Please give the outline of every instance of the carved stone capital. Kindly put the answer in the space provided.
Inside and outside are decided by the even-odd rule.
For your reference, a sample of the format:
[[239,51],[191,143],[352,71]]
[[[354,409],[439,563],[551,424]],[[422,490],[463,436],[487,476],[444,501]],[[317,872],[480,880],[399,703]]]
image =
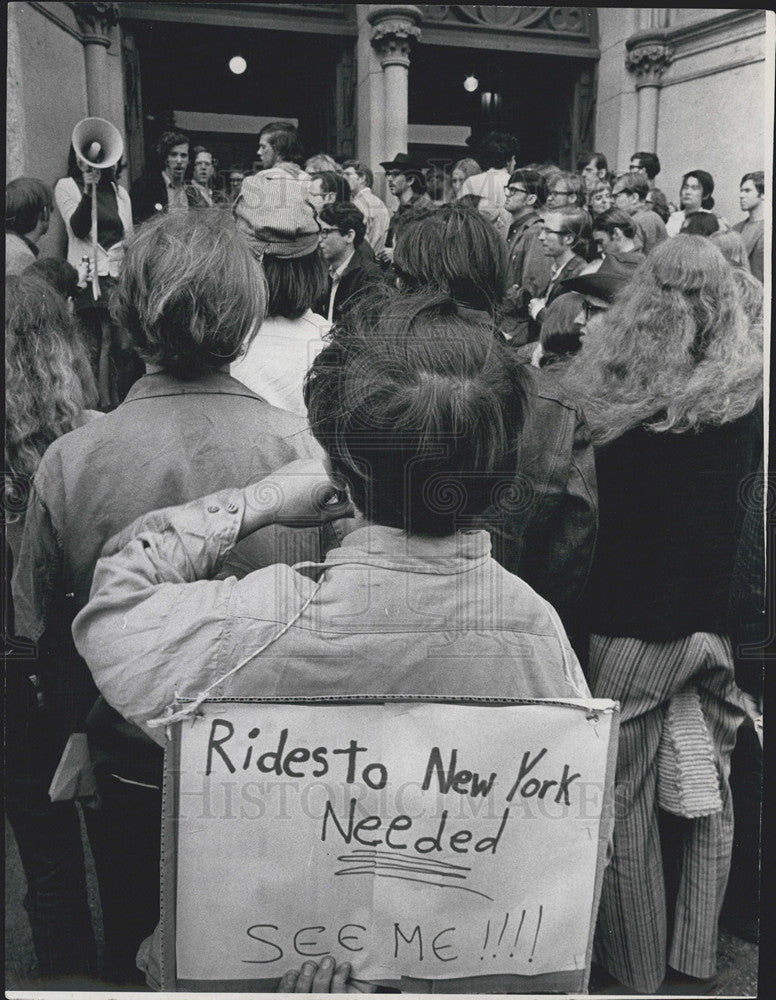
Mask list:
[[418,25],[421,15],[417,7],[410,5],[401,5],[389,6],[375,6],[368,16],[372,29],[370,40],[380,58],[383,67],[394,64],[408,66],[411,44],[420,37],[421,31]]
[[119,17],[119,10],[116,2],[71,2],[67,5],[73,10],[85,44],[98,44],[109,48],[110,42],[110,28],[118,23]]
[[651,29],[634,34],[626,42],[626,50],[625,63],[627,70],[636,76],[636,87],[659,86],[664,72],[673,60],[675,49],[667,42],[666,31],[659,29]]

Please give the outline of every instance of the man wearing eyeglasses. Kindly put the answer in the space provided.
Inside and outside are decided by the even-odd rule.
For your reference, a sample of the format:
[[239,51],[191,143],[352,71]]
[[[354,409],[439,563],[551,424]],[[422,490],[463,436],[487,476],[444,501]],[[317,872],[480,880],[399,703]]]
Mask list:
[[583,207],[585,199],[585,187],[583,179],[577,174],[560,171],[550,176],[547,182],[547,199],[546,203],[548,209],[555,209],[567,207]]
[[529,340],[529,318],[527,306],[530,299],[541,295],[548,286],[551,276],[551,260],[544,252],[539,236],[542,225],[542,219],[537,210],[537,205],[545,204],[546,196],[546,186],[542,175],[532,169],[520,169],[512,173],[505,188],[505,209],[513,219],[508,231],[509,263],[509,276],[501,331],[517,346]]
[[329,268],[330,281],[326,300],[319,302],[318,311],[332,323],[339,319],[348,300],[357,292],[376,281],[382,281],[382,273],[377,265],[359,251],[363,242],[366,228],[363,213],[352,203],[335,202],[323,206],[319,214],[320,232],[320,251]]
[[649,182],[644,174],[631,172],[618,176],[613,189],[614,207],[629,214],[636,229],[635,246],[647,254],[658,244],[668,238],[665,222],[647,205],[646,198],[650,191]]
[[544,218],[544,222],[539,231],[538,238],[545,254],[551,261],[551,277],[543,296],[532,298],[528,305],[528,313],[536,323],[541,325],[543,310],[566,289],[560,283],[578,274],[586,265],[586,261],[577,251],[587,246],[591,233],[590,216],[584,209],[573,207],[546,211]]

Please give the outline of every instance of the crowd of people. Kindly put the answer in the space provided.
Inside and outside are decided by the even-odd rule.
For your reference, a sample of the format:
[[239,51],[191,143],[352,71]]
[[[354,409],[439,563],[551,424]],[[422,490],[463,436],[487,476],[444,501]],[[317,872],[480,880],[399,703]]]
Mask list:
[[[720,919],[752,941],[757,935],[761,672],[748,650],[765,642],[762,517],[752,485],[762,476],[764,174],[745,173],[739,191],[744,220],[732,226],[714,212],[712,174],[688,169],[674,203],[655,186],[661,164],[653,152],[634,152],[627,172],[614,176],[603,153],[584,153],[572,172],[550,163],[522,163],[516,138],[493,132],[457,164],[427,167],[403,151],[382,164],[394,211],[376,194],[372,165],[323,153],[307,158],[294,125],[273,121],[259,135],[255,171],[234,169],[219,191],[212,152],[174,131],[161,136],[158,166],[124,189],[120,164],[101,171],[72,149],[67,174],[53,185],[21,176],[6,187],[6,367],[5,508],[8,636],[6,807],[27,879],[26,903],[42,982],[157,986],[162,732],[155,723],[179,697],[363,694],[616,699],[621,706],[613,845],[604,876],[594,949],[594,984],[613,979],[643,993],[655,993],[668,976],[713,977]],[[81,746],[79,798],[99,886],[105,953],[98,967],[76,801],[48,795],[61,756]],[[348,968],[337,955],[324,965],[288,971],[281,989],[325,991],[347,986]],[[38,257],[55,205],[66,227],[67,260]],[[428,657],[429,628],[411,609],[434,608],[436,655]],[[374,620],[362,595],[377,587],[388,619]],[[97,201],[97,247],[91,243],[92,202]],[[736,892],[725,894],[732,862]]]

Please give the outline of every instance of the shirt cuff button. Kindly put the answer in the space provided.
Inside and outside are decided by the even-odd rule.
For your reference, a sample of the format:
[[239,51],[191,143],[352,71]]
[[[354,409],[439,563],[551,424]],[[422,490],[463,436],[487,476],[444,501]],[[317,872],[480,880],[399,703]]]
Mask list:
[[214,513],[219,513],[219,507],[216,505],[209,505],[207,509],[209,513],[215,514]]
[[237,504],[230,502],[226,507],[227,513],[233,514],[237,512],[239,508]]

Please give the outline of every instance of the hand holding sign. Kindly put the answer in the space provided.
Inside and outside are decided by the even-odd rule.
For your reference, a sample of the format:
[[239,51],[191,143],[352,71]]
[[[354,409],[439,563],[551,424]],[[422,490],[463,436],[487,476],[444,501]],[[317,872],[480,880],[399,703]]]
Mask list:
[[288,993],[342,993],[375,992],[375,987],[366,983],[358,983],[350,978],[351,966],[349,962],[335,965],[334,959],[327,955],[318,965],[312,961],[305,962],[300,969],[292,969],[285,973],[278,986],[277,992]]

